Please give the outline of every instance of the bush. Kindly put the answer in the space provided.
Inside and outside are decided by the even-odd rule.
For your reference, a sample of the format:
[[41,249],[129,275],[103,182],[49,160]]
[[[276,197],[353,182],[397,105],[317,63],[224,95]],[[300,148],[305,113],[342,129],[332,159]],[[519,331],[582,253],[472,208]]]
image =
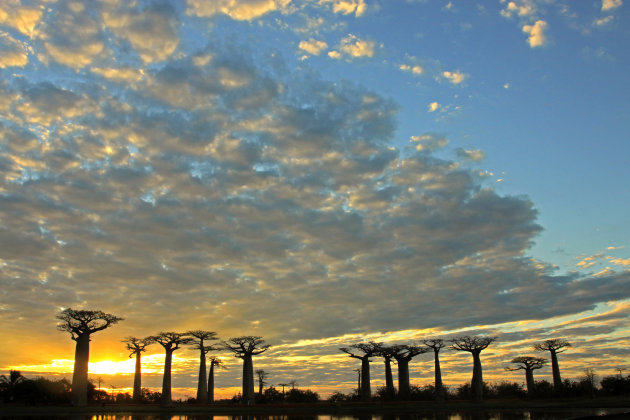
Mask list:
[[489,398],[499,398],[503,399],[518,398],[522,398],[526,397],[526,392],[518,382],[511,382],[503,381],[501,382],[490,386]]
[[621,396],[630,394],[630,376],[624,378],[620,375],[613,376],[607,376],[603,378],[600,383],[601,389],[602,394],[612,396]]
[[285,398],[286,401],[292,403],[307,403],[318,402],[320,399],[317,393],[310,390],[291,389],[286,393]]

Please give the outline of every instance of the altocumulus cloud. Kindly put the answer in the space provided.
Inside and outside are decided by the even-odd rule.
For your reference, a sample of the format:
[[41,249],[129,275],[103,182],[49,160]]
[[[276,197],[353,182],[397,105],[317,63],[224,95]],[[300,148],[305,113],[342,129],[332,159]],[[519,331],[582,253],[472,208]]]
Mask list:
[[[555,276],[552,268],[525,255],[541,228],[536,222],[537,212],[528,198],[498,195],[467,164],[483,152],[467,152],[450,160],[434,155],[447,142],[439,135],[417,133],[404,151],[393,147],[397,105],[361,87],[342,82],[330,83],[307,71],[300,73],[232,41],[223,41],[217,25],[214,40],[191,52],[183,47],[176,10],[161,2],[140,15],[138,10],[85,11],[80,8],[54,9],[60,17],[42,16],[43,23],[30,45],[34,52],[28,65],[3,70],[0,130],[0,265],[2,336],[17,342],[25,329],[47,337],[54,328],[54,315],[60,307],[102,308],[128,319],[116,329],[121,336],[210,326],[225,336],[257,333],[276,343],[375,332],[424,328],[447,329],[565,315],[593,308],[597,303],[630,297],[627,271],[588,279],[575,275]],[[85,19],[71,29],[56,27],[53,22],[83,13]],[[151,44],[141,37],[143,27],[158,25],[165,28]],[[56,77],[37,61],[55,61],[67,77]],[[198,17],[218,12],[196,10]],[[68,48],[70,42],[82,43],[80,48]]]

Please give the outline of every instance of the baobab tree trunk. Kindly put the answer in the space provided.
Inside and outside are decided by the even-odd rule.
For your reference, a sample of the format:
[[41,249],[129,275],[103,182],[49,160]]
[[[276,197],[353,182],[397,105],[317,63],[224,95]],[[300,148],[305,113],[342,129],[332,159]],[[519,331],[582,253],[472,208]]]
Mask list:
[[88,376],[89,348],[90,338],[89,334],[76,336],[75,359],[71,393],[71,400],[73,405],[81,407],[87,406],[87,384]]
[[562,382],[560,374],[559,366],[556,352],[552,349],[550,351],[551,355],[552,369],[552,371],[554,386],[554,390],[559,391],[562,387]]
[[161,401],[161,406],[166,407],[172,405],[171,388],[171,378],[172,356],[173,352],[167,349],[165,353],[165,361],[164,366],[163,381]]
[[200,363],[198,379],[198,386],[197,391],[196,402],[204,404],[207,403],[208,394],[206,378],[206,356],[203,347],[200,352]]
[[207,402],[214,402],[214,363],[211,362],[211,364],[208,377],[207,398]]
[[141,378],[141,353],[139,350],[136,354],[135,371],[134,375],[133,396],[133,400],[135,403],[139,403],[142,401]]
[[391,366],[391,361],[389,358],[385,358],[385,366],[386,388],[386,392],[388,397],[393,398],[395,394],[392,371]]
[[477,402],[481,402],[483,399],[483,386],[482,367],[480,359],[480,352],[475,351],[471,352],[473,357],[473,374],[471,382],[471,389],[472,393],[473,401]]
[[533,369],[525,369],[526,380],[527,392],[530,397],[533,395],[534,391],[535,384],[534,382]]
[[249,354],[245,354],[243,358],[243,401],[248,405],[255,403],[254,384],[254,378],[252,356]]
[[402,399],[409,397],[410,393],[409,370],[409,360],[402,358],[397,359],[398,365],[399,394]]
[[443,401],[445,397],[445,394],[442,379],[440,363],[439,358],[439,349],[434,349],[435,377],[435,387],[436,397],[437,401]]
[[370,369],[368,356],[362,359],[361,376],[361,399],[364,401],[369,401],[371,398],[370,370]]

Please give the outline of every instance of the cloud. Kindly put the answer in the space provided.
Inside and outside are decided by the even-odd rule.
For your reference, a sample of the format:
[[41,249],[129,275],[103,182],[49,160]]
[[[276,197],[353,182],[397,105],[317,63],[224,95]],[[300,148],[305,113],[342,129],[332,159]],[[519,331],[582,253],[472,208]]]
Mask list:
[[428,108],[428,112],[434,112],[438,110],[440,106],[441,105],[437,102],[433,102],[429,104]]
[[9,0],[4,2],[0,6],[0,23],[16,29],[21,33],[31,38],[36,32],[36,27],[39,23],[43,14],[43,7],[33,7],[21,4],[18,0]]
[[460,84],[466,80],[468,76],[469,75],[457,71],[453,72],[447,71],[442,72],[443,77],[453,84]]
[[24,67],[28,62],[28,51],[25,45],[12,37],[7,32],[0,31],[0,68],[15,67]]
[[412,136],[410,140],[415,149],[419,151],[427,151],[431,152],[441,148],[445,147],[448,143],[447,139],[443,136],[438,135],[434,134],[424,134],[417,136]]
[[614,16],[613,15],[609,15],[595,20],[593,23],[594,26],[604,26],[608,24],[614,20]]
[[337,47],[337,51],[331,51],[328,55],[332,58],[338,59],[345,57],[350,59],[359,58],[369,58],[374,56],[376,45],[374,41],[368,40],[363,40],[354,35],[351,34],[342,39],[340,43]]
[[423,67],[419,65],[415,65],[401,64],[399,67],[400,70],[407,72],[409,72],[415,75],[420,75],[424,72],[424,68]]
[[273,11],[285,11],[289,6],[292,0],[215,0],[210,2],[201,0],[191,0],[187,2],[188,6],[187,13],[201,17],[209,17],[220,13],[225,14],[236,20],[244,20],[251,21]]
[[461,158],[461,159],[468,160],[476,162],[478,162],[484,159],[485,157],[485,153],[481,150],[477,149],[473,150],[467,150],[459,148],[456,151],[457,156]]
[[613,10],[623,5],[623,0],[602,0],[602,4],[601,9],[603,11],[608,11]]
[[338,13],[346,15],[353,14],[357,17],[361,16],[367,11],[367,6],[364,0],[319,0],[319,4],[328,4],[332,3],[332,8],[334,13]]
[[545,32],[547,29],[547,22],[542,20],[538,20],[532,25],[524,25],[522,29],[524,33],[528,34],[528,38],[527,42],[532,48],[544,46],[547,40],[546,37]]
[[534,15],[536,11],[536,7],[535,3],[531,0],[527,0],[513,1],[506,2],[506,0],[501,0],[502,5],[503,4],[507,3],[504,9],[500,12],[503,17],[510,18],[514,16],[523,17],[528,17]]
[[299,44],[299,48],[304,51],[311,55],[318,55],[322,53],[329,45],[325,42],[311,38],[308,40],[302,40]]

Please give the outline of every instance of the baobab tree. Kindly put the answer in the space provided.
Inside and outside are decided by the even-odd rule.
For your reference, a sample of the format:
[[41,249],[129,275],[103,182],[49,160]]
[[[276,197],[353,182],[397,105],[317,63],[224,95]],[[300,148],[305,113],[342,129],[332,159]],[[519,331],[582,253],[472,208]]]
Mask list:
[[511,359],[510,363],[517,365],[516,367],[505,367],[505,370],[512,371],[523,370],[525,371],[527,391],[530,396],[534,394],[535,385],[533,371],[542,368],[546,362],[546,359],[528,356],[522,356]]
[[241,358],[243,362],[242,389],[243,402],[249,405],[255,402],[254,386],[253,363],[252,356],[261,354],[266,351],[270,346],[259,336],[242,336],[238,337],[230,338],[227,342],[223,342],[224,348],[233,352],[237,358]]
[[185,334],[193,338],[192,344],[200,351],[200,360],[198,378],[198,383],[196,399],[197,403],[207,403],[208,395],[206,373],[206,354],[215,348],[211,346],[205,346],[205,340],[217,340],[216,332],[200,330],[191,330]]
[[380,344],[376,354],[384,359],[385,369],[386,394],[388,398],[392,399],[395,395],[395,391],[391,366],[391,360],[395,357],[395,352],[394,348]]
[[208,385],[207,389],[208,393],[207,402],[214,402],[214,375],[215,367],[225,367],[224,363],[221,358],[212,355],[209,359],[210,364],[208,378]]
[[[355,358],[361,360],[361,379],[360,396],[362,400],[366,401],[370,400],[371,396],[370,371],[370,365],[369,367],[370,359],[368,358],[375,356],[381,344],[373,342],[366,343],[360,343],[349,346],[349,348],[340,348],[341,351],[348,354],[350,358]],[[363,353],[362,355],[355,354],[349,349],[356,349]]]
[[440,401],[444,400],[445,396],[445,390],[443,385],[441,373],[441,369],[439,357],[439,353],[442,348],[446,347],[446,344],[444,340],[440,338],[428,338],[421,341],[429,349],[433,350],[434,354],[434,367],[435,387],[436,399]]
[[496,337],[480,336],[462,336],[451,339],[451,349],[458,351],[465,351],[471,353],[473,358],[473,373],[471,383],[471,389],[473,397],[473,401],[477,402],[481,402],[483,398],[483,384],[482,367],[480,357],[480,353],[496,340]]
[[184,333],[168,332],[161,332],[156,335],[150,337],[151,342],[159,343],[165,350],[165,356],[161,402],[161,406],[165,407],[172,405],[171,390],[171,381],[172,359],[173,353],[183,345],[189,344],[193,342],[193,338],[188,336]]
[[398,365],[399,395],[400,398],[404,399],[410,396],[410,386],[409,363],[416,356],[428,352],[428,348],[419,346],[409,345],[394,345],[392,348],[393,353]]
[[268,373],[261,369],[259,369],[255,371],[255,372],[258,378],[259,386],[259,398],[262,398],[264,385],[266,385],[265,379],[269,378],[268,377]]
[[146,347],[152,343],[151,338],[145,338],[141,339],[130,336],[121,341],[126,344],[127,349],[130,351],[129,358],[136,356],[133,388],[133,394],[132,398],[134,402],[138,403],[142,401],[141,372],[141,355],[145,350]]
[[534,349],[540,351],[549,351],[551,356],[552,370],[553,379],[554,385],[554,390],[559,391],[562,387],[562,382],[558,363],[557,354],[566,351],[570,347],[572,347],[571,343],[563,339],[549,339],[537,344],[533,346]]
[[71,308],[67,308],[62,311],[55,317],[62,322],[56,326],[61,331],[70,332],[72,340],[76,341],[74,367],[71,394],[71,401],[74,406],[87,406],[87,394],[89,351],[90,336],[94,333],[106,329],[124,319],[114,315],[103,312],[99,310],[75,310]]

